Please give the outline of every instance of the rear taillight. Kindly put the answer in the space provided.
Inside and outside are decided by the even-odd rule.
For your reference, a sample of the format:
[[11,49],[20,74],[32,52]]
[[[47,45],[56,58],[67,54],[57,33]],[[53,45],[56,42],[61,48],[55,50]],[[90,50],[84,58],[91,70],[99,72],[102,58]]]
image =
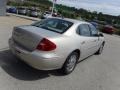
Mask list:
[[43,51],[51,51],[56,49],[56,45],[52,42],[49,40],[45,38],[43,38],[39,44],[38,43],[37,49]]

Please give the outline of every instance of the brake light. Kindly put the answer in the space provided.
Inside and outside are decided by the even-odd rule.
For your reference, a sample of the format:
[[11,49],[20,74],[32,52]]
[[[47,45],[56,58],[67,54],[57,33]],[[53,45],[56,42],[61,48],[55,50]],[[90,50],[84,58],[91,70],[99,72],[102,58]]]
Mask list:
[[43,38],[39,44],[38,43],[37,49],[43,51],[51,51],[56,49],[56,45],[52,42],[49,40],[45,38]]

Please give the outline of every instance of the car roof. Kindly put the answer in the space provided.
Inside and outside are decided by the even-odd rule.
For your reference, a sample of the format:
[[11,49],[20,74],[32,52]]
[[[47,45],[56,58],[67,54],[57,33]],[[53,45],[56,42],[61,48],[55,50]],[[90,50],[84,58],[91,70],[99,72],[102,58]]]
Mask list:
[[54,18],[64,20],[71,22],[75,24],[76,23],[82,23],[91,24],[87,22],[86,21],[73,19],[68,18],[56,17],[51,17]]

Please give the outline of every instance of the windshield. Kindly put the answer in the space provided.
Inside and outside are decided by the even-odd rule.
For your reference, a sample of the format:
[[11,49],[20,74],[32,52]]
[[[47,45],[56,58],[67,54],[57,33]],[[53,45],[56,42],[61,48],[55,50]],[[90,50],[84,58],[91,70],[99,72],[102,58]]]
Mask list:
[[67,21],[59,19],[56,19],[51,18],[43,20],[42,20],[31,25],[34,26],[48,30],[60,33],[63,33],[70,28],[73,24],[72,22]]

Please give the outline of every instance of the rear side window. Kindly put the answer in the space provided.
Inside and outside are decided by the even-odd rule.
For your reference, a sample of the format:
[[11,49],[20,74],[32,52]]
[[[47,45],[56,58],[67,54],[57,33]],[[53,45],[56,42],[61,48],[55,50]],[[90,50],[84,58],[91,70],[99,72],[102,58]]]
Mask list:
[[86,24],[82,24],[78,27],[77,32],[77,33],[81,35],[82,36],[91,36],[91,33],[88,25]]
[[42,21],[32,24],[34,26],[48,30],[55,32],[62,33],[63,33],[69,29],[73,24],[74,23],[64,20],[52,18],[48,18],[50,19],[46,19]]

